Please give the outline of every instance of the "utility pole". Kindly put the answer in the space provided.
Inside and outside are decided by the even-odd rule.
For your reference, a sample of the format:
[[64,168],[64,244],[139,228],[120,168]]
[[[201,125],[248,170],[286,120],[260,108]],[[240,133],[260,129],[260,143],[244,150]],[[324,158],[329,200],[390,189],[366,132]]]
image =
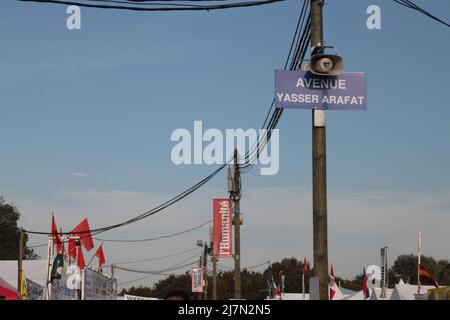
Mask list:
[[[319,278],[319,296],[321,300],[328,300],[328,260],[327,237],[327,197],[326,174],[326,137],[325,114],[325,110],[312,110],[312,167],[313,175],[312,179],[313,197],[313,240],[314,270],[315,276]],[[323,32],[322,9],[324,2],[323,0],[310,0],[311,8],[311,44],[312,48],[323,45]]]
[[418,256],[417,273],[417,284],[418,282],[417,289],[417,295],[420,295],[421,285],[420,278],[420,274],[421,256],[421,232],[418,232]]
[[213,300],[217,300],[217,259],[214,255],[212,258],[213,267],[212,270],[213,275],[212,273],[213,289],[212,294]]
[[211,256],[212,264],[212,298],[213,300],[217,300],[217,259],[215,255],[214,254],[214,245],[213,232],[213,228],[210,228],[210,237],[209,252]]
[[[200,258],[199,263],[199,267],[202,268],[203,264],[203,255],[201,255]],[[202,294],[200,291],[198,294],[198,300],[202,300]],[[203,283],[201,283],[201,286],[203,286]]]
[[204,300],[208,300],[208,275],[207,268],[208,246],[206,241],[205,240],[204,249],[203,263],[204,277],[205,284],[204,289]]
[[381,293],[380,297],[382,298],[386,298],[388,284],[387,265],[387,246],[386,246],[382,248],[381,249]]
[[234,151],[234,168],[233,190],[231,193],[233,203],[233,207],[234,217],[233,222],[235,230],[235,252],[234,256],[235,266],[235,290],[234,299],[241,299],[241,288],[240,255],[240,227],[242,223],[241,219],[240,210],[241,187],[240,174],[238,162],[238,153],[236,148]]
[[24,233],[23,229],[20,230],[19,239],[19,243],[18,262],[18,276],[17,295],[17,300],[22,300],[22,294],[21,290],[22,286],[22,275],[23,271],[22,267],[23,261],[22,263],[24,251],[23,246],[24,248]]
[[111,279],[113,282],[112,286],[111,287],[111,296],[117,296],[117,281],[115,275],[115,265],[113,264],[111,264]]

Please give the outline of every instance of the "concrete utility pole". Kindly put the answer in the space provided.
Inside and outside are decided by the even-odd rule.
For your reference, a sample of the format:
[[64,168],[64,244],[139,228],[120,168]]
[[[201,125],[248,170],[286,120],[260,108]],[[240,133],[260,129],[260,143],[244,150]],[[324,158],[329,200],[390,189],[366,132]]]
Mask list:
[[205,242],[204,247],[203,265],[205,286],[204,289],[204,300],[208,300],[208,273],[207,269],[208,255],[208,247],[207,242]]
[[[328,300],[328,260],[327,237],[327,197],[326,174],[326,137],[325,114],[325,110],[312,110],[312,165],[313,175],[312,179],[313,191],[313,240],[314,270],[315,276],[319,278],[319,296],[321,300]],[[311,0],[311,47],[323,46],[323,32],[322,9],[324,2],[323,0]]]
[[235,230],[235,252],[234,256],[235,266],[235,290],[234,299],[241,299],[241,283],[240,250],[240,227],[242,223],[241,219],[240,210],[241,185],[240,180],[240,174],[238,162],[238,153],[236,148],[234,151],[234,183],[233,192],[231,192],[233,203],[233,207],[234,217],[233,222]]
[[217,258],[213,256],[212,259],[213,266],[212,271],[212,275],[213,287],[212,296],[213,300],[217,300]]
[[[203,266],[203,255],[201,255],[200,258],[199,263],[199,267],[202,268]],[[198,292],[198,300],[202,300],[202,293],[200,292]],[[203,286],[203,282],[201,285]]]
[[22,275],[23,271],[22,264],[24,252],[24,233],[23,229],[20,230],[19,239],[19,243],[18,262],[18,276],[17,295],[17,300],[22,300],[21,292],[22,284]]
[[211,256],[212,264],[212,298],[213,300],[217,300],[217,258],[214,254],[214,245],[213,232],[213,228],[210,228],[210,239],[209,252]]
[[380,297],[382,298],[386,298],[388,284],[387,263],[387,246],[381,248],[381,288],[382,288]]

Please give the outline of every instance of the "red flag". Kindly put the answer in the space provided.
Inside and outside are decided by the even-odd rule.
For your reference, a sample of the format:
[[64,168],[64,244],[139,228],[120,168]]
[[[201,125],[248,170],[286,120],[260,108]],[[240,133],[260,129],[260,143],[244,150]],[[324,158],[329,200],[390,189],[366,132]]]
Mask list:
[[52,225],[51,230],[53,242],[54,245],[56,242],[57,254],[59,254],[60,253],[62,244],[60,238],[55,221],[54,215],[52,211]]
[[335,283],[334,272],[333,265],[331,265],[330,274],[330,285],[329,292],[330,300],[332,300],[335,294],[336,293],[334,289]]
[[99,269],[105,262],[105,260],[104,253],[102,248],[103,242],[98,248],[94,256],[98,257],[99,261],[98,265]]
[[94,246],[93,241],[90,230],[89,224],[87,219],[84,219],[81,223],[72,230],[72,234],[75,236],[79,236],[81,244],[84,246],[87,251],[90,251]]
[[84,258],[82,251],[82,247],[80,246],[78,247],[77,260],[77,266],[81,269],[83,269],[85,267],[85,263]]
[[274,281],[275,296],[280,296],[280,295],[278,287],[275,283]]
[[420,265],[419,266],[419,280],[421,284],[430,285],[432,285],[436,287],[437,288],[439,288],[439,285],[436,279],[435,278],[424,266]]
[[74,259],[76,259],[77,254],[76,247],[76,243],[75,239],[74,239],[70,237],[68,243],[68,255]]
[[306,273],[308,270],[308,266],[309,264],[307,260],[305,259],[307,258],[304,258],[303,267],[303,273]]
[[369,293],[369,289],[367,283],[367,278],[365,270],[365,268],[364,267],[363,274],[363,291],[364,299],[365,299],[369,298],[370,294]]

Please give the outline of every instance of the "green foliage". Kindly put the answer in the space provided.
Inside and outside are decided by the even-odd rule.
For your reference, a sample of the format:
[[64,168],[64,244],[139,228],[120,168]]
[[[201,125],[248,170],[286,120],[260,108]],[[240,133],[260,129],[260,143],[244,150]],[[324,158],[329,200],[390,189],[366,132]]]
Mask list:
[[[293,257],[291,258],[286,258],[279,262],[274,263],[271,267],[261,272],[255,272],[244,268],[241,273],[241,281],[242,295],[243,299],[258,300],[264,299],[267,295],[267,280],[271,280],[273,274],[274,280],[278,283],[280,271],[284,272],[285,278],[285,292],[302,292],[301,279],[301,274],[303,271],[303,263]],[[177,277],[173,275],[156,283],[153,288],[143,287],[123,289],[121,295],[126,294],[143,296],[148,297],[155,297],[163,299],[167,293],[173,290],[180,290],[184,291],[190,295],[191,299],[198,299],[198,295],[191,294],[191,278],[190,273],[186,273]],[[223,300],[234,299],[234,271],[223,271],[217,273],[217,285],[218,299]],[[209,274],[208,281],[209,286],[208,295],[208,299],[212,299],[212,278]],[[308,271],[305,280],[307,289],[308,278],[312,275],[312,271]]]
[[362,290],[363,286],[363,275],[362,273],[357,275],[354,278],[350,279],[344,279],[339,277],[335,277],[335,281],[338,286],[340,285],[343,288],[350,289],[348,290],[358,291]]
[[[0,199],[0,260],[17,260],[19,255],[18,253],[20,229],[17,224],[21,214],[15,206],[6,203],[2,196]],[[33,249],[27,247],[28,236],[25,233],[24,240],[24,259],[30,260],[39,258],[34,252]]]
[[191,288],[191,277],[189,273],[187,273],[178,276],[172,275],[165,279],[158,281],[155,285],[153,289],[154,297],[164,299],[167,293],[174,290],[181,290],[185,292],[192,297]]
[[140,286],[136,288],[134,286],[129,289],[122,289],[121,293],[119,294],[122,295],[126,294],[144,297],[154,297],[154,293],[152,288]]
[[[411,255],[401,255],[398,257],[389,271],[389,285],[393,287],[401,279],[406,282],[412,284],[417,284],[417,270],[418,266],[417,264],[418,260],[416,255],[409,254]],[[450,284],[450,260],[441,260],[437,261],[433,258],[428,256],[421,256],[421,264],[430,272],[434,275],[439,284]]]
[[[392,266],[388,271],[388,287],[393,288],[401,279],[406,283],[417,285],[417,256],[412,254],[408,255],[401,255],[397,257]],[[421,256],[421,264],[435,276],[439,284],[450,284],[450,260],[441,260],[437,261],[433,258],[428,256]],[[344,288],[345,288],[357,291],[361,290],[363,286],[363,274],[361,273],[350,280],[343,279],[336,277],[336,283],[340,284]]]
[[[303,262],[293,257],[289,258],[285,258],[280,262],[276,262],[271,265],[271,268],[266,269],[263,274],[265,281],[264,285],[267,286],[267,279],[271,279],[273,274],[274,279],[278,284],[279,280],[279,276],[281,271],[285,276],[285,292],[296,292],[298,293],[303,292],[302,284]],[[308,270],[305,276],[305,292],[308,292],[309,288],[309,278],[313,275],[312,270]]]

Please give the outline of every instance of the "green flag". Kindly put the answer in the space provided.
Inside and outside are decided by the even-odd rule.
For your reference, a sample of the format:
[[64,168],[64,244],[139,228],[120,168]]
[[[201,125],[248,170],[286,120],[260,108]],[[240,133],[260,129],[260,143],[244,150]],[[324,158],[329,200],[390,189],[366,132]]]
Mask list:
[[51,281],[54,279],[61,279],[62,271],[64,264],[64,258],[62,254],[57,254],[57,255],[54,260],[52,267],[51,276]]

